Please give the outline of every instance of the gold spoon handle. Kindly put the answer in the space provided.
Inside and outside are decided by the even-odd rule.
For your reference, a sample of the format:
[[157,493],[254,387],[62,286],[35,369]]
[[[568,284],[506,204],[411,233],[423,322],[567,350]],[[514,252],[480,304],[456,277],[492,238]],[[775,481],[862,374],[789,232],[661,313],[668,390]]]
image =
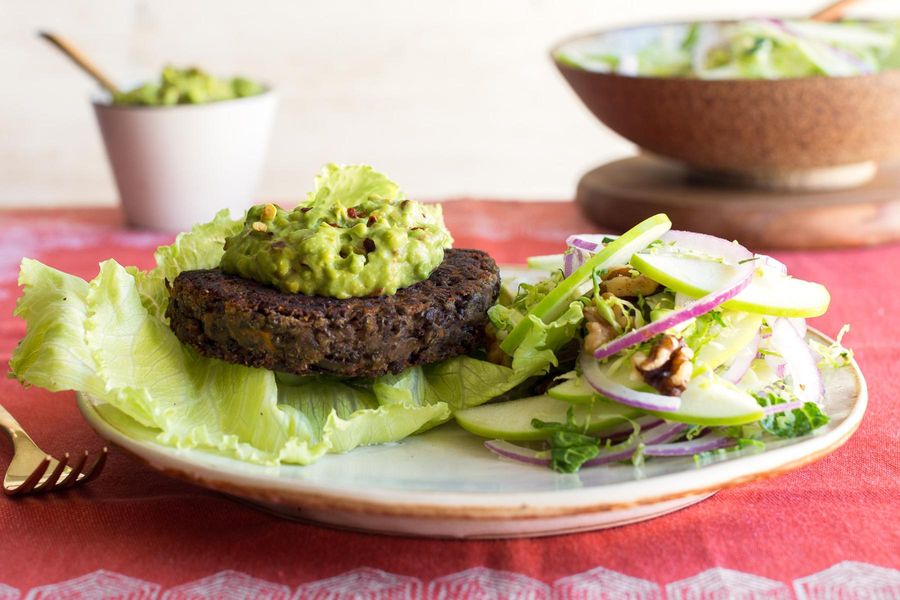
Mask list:
[[813,14],[810,19],[815,21],[828,22],[837,20],[843,17],[846,10],[850,5],[855,4],[858,0],[838,0]]
[[96,81],[103,88],[113,95],[120,93],[118,88],[83,52],[63,37],[42,30],[39,35],[51,43],[75,63],[79,67]]

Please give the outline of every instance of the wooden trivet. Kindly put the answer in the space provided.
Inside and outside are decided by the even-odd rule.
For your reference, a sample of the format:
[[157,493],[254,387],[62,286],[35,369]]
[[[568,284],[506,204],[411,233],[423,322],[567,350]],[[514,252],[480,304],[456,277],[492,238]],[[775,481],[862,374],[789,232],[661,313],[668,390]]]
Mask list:
[[620,231],[653,214],[664,212],[672,219],[674,229],[704,232],[728,239],[735,239],[752,248],[806,249],[863,246],[900,240],[900,164],[882,165],[872,181],[857,188],[831,191],[784,192],[743,188],[699,180],[687,170],[674,164],[643,155],[609,163],[586,173],[579,181],[576,200],[585,214],[598,225]]

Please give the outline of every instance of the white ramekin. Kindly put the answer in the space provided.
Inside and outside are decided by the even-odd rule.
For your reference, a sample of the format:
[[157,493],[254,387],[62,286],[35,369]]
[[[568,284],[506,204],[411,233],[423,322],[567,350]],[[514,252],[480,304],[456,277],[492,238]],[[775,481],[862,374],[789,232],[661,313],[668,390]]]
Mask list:
[[116,106],[98,99],[93,104],[126,218],[130,225],[143,228],[173,231],[187,230],[194,224],[210,220],[217,211],[227,207],[236,218],[253,202],[259,175],[263,166],[277,102],[276,94],[270,90],[256,96],[204,104],[161,107]]

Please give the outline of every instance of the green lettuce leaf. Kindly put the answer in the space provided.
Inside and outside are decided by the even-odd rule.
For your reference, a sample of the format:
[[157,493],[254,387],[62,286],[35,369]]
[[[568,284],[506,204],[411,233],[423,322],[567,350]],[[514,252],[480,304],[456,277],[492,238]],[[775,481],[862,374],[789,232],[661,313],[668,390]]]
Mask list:
[[556,353],[562,346],[576,338],[577,333],[584,318],[583,311],[584,305],[579,301],[573,301],[562,315],[550,323],[545,323],[539,318],[533,315],[529,315],[530,326],[522,342],[513,353],[512,369],[517,372],[535,375],[546,373],[552,366],[558,366]]
[[353,165],[345,166],[333,164],[327,164],[315,179],[315,190],[309,193],[307,201],[320,201],[324,204],[331,204],[325,199],[333,197],[338,200],[347,198],[359,201],[372,197],[394,200],[402,199],[404,196],[398,185],[383,174],[366,165]]
[[[393,442],[447,421],[450,417],[450,410],[444,402],[427,403],[424,394],[396,394],[392,393],[397,376],[387,375],[387,382],[376,379],[372,385],[353,386],[336,378],[303,378],[299,385],[279,386],[279,399],[281,408],[290,412],[298,431],[310,431],[312,439],[317,443],[325,441],[330,452],[346,452],[358,446]],[[422,375],[413,373],[419,369],[411,369],[399,379],[413,379]],[[405,381],[398,386],[404,390]]]
[[519,371],[500,365],[466,356],[461,356],[422,367],[427,383],[426,396],[430,402],[440,402],[448,405],[453,412],[466,408],[480,405],[511,390],[530,377],[532,373]]
[[179,234],[171,245],[159,247],[155,253],[156,267],[149,271],[141,271],[135,268],[128,269],[133,276],[144,305],[153,316],[162,319],[168,302],[168,292],[164,282],[173,280],[181,271],[188,270],[213,268],[218,266],[224,252],[223,247],[225,239],[239,232],[243,226],[243,219],[232,220],[229,215],[229,211],[226,209],[219,212],[211,222],[195,226],[190,232]]
[[515,373],[525,373],[529,376],[539,375],[547,372],[551,366],[558,366],[556,353],[561,347],[575,339],[584,317],[583,313],[584,305],[581,301],[572,301],[565,312],[549,324],[534,315],[528,315],[529,311],[558,286],[564,278],[562,271],[556,271],[542,281],[533,284],[523,283],[519,286],[517,294],[509,306],[495,305],[489,309],[488,315],[501,340],[524,319],[529,321],[521,342],[513,351],[511,367]]
[[[138,424],[159,443],[181,448],[197,448],[260,464],[310,464],[327,453],[346,452],[360,445],[394,442],[447,421],[455,410],[483,403],[507,392],[550,367],[555,359],[546,349],[555,345],[576,315],[571,312],[549,325],[541,324],[521,346],[522,357],[511,368],[465,356],[371,380],[344,380],[322,377],[292,377],[203,357],[174,337],[164,318],[168,297],[166,283],[183,270],[214,267],[221,257],[223,240],[242,225],[221,212],[212,222],[197,227],[156,252],[156,267],[149,271],[126,268],[113,261],[102,262],[98,275],[90,283],[27,258],[21,264],[19,283],[24,289],[15,313],[27,322],[27,333],[10,358],[10,371],[20,382],[54,391],[75,390],[91,395],[103,414]],[[372,193],[390,192],[373,184]]]

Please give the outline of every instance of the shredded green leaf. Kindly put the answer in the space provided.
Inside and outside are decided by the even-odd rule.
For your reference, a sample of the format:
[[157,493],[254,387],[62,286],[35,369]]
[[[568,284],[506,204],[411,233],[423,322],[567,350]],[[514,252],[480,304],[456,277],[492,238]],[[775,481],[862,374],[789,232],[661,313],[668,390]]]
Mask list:
[[599,439],[585,434],[587,424],[580,426],[575,421],[573,408],[571,406],[567,412],[566,423],[545,422],[538,419],[532,419],[532,426],[537,429],[548,429],[554,431],[549,439],[551,460],[551,468],[562,473],[573,473],[578,471],[584,463],[596,457],[600,451]]
[[841,327],[837,335],[834,343],[827,345],[815,340],[810,340],[810,347],[821,357],[817,364],[821,368],[827,368],[836,369],[849,365],[853,357],[853,351],[843,346],[842,341],[845,335],[850,329],[850,325],[846,324]]
[[[794,410],[775,413],[766,416],[759,423],[761,428],[771,434],[781,438],[793,438],[803,436],[828,423],[830,419],[816,403],[806,402],[802,407]],[[753,394],[760,406],[766,407],[784,403],[790,400],[770,392],[765,394]]]

